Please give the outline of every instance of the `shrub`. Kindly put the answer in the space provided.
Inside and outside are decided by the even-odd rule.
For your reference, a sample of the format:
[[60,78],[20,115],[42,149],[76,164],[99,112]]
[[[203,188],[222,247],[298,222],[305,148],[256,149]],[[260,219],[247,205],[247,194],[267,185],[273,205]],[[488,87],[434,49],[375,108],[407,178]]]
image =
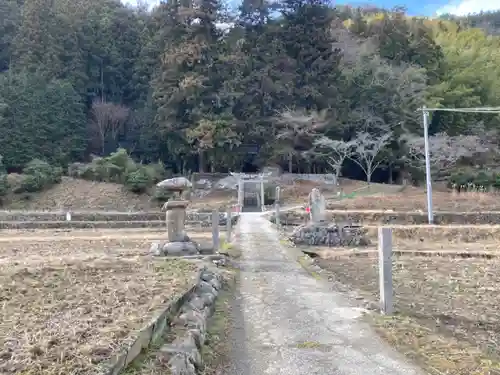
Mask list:
[[153,183],[152,179],[148,173],[147,168],[141,167],[136,170],[130,173],[126,176],[125,185],[127,189],[135,193],[142,193],[146,191]]
[[62,175],[62,168],[58,167],[53,167],[46,162],[38,159],[34,159],[26,165],[26,166],[23,170],[23,178],[17,192],[34,192],[41,191],[61,181]]
[[124,184],[128,190],[138,193],[144,192],[165,177],[166,173],[163,163],[160,162],[147,165],[138,164],[130,157],[125,149],[119,149],[107,157],[100,157],[94,158],[92,162],[87,164],[79,163],[73,163],[68,168],[68,175],[75,178],[79,178],[94,181],[108,182]]
[[0,154],[0,200],[1,202],[1,197],[5,196],[7,193],[9,189],[9,185],[6,170],[3,164],[2,157]]
[[82,176],[87,168],[88,165],[83,163],[76,162],[71,164],[68,167],[68,176],[76,178],[82,178]]
[[472,173],[464,171],[458,171],[460,172],[453,173],[450,177],[448,183],[449,187],[453,187],[455,185],[458,190],[462,186],[466,186],[467,184],[472,183],[474,179],[474,175]]
[[43,190],[44,186],[44,180],[42,176],[38,174],[36,175],[26,175],[24,176],[21,184],[20,189],[18,192],[28,192],[30,193],[39,191]]
[[145,166],[146,169],[148,174],[153,182],[153,183],[157,183],[161,181],[166,178],[167,178],[167,172],[164,165],[161,161],[156,162],[158,163],[153,163]]
[[481,188],[479,187],[487,188],[491,187],[500,188],[500,175],[495,173],[489,173],[486,171],[477,171],[469,169],[464,169],[456,172],[451,175],[448,181],[448,187],[454,187],[460,190],[464,185],[467,189],[468,186],[472,185],[476,188]]
[[0,173],[0,201],[3,196],[7,195],[9,188],[10,187],[8,182],[7,175],[6,173],[2,173],[1,175]]
[[479,187],[490,187],[493,183],[494,179],[493,175],[489,175],[484,172],[485,171],[481,171],[474,177],[473,184]]
[[174,194],[172,192],[162,188],[155,188],[151,200],[158,203],[159,206],[163,206],[163,204],[169,200]]
[[108,157],[103,158],[106,162],[112,164],[116,166],[123,172],[130,170],[135,169],[135,163],[131,157],[130,157],[125,149],[120,148],[115,152],[111,153]]

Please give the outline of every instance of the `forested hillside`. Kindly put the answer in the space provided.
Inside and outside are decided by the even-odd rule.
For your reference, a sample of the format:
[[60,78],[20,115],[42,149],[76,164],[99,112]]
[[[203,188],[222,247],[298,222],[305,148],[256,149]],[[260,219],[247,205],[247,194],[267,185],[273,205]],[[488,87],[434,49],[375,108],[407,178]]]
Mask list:
[[[340,171],[344,166],[344,174],[370,178],[375,171],[411,172],[414,178],[421,172],[422,146],[421,107],[500,106],[500,37],[488,36],[477,21],[410,18],[401,10],[360,9],[345,7],[335,9],[318,0],[281,0],[272,4],[262,0],[244,0],[237,14],[230,14],[218,0],[168,1],[153,9],[125,7],[117,0],[2,0],[0,4],[0,153],[8,171],[19,171],[35,157],[64,168],[72,162],[89,160],[90,155],[106,156],[123,147],[139,162],[163,162],[172,172],[241,170],[242,166],[278,164],[287,170],[309,172]],[[459,159],[476,159],[473,163],[488,166],[500,126],[499,115],[437,112],[431,115],[433,166],[436,171],[453,168]],[[477,160],[478,154],[489,155]]]

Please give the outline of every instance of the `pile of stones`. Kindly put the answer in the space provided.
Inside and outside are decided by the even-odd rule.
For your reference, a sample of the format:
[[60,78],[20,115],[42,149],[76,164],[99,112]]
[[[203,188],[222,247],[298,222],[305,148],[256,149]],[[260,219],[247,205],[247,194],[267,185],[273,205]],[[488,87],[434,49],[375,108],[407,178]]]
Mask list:
[[361,226],[349,224],[332,223],[331,221],[326,220],[325,199],[323,195],[315,187],[311,192],[308,199],[308,203],[310,208],[310,221],[296,228],[289,239],[295,245],[321,246],[342,247],[349,247],[368,246],[370,242],[367,236],[367,230]]
[[367,236],[367,230],[360,226],[345,224],[337,224],[324,221],[321,221],[316,223],[312,222],[303,225],[296,228],[289,238],[292,243],[296,245],[320,246],[343,247],[367,246],[371,243]]

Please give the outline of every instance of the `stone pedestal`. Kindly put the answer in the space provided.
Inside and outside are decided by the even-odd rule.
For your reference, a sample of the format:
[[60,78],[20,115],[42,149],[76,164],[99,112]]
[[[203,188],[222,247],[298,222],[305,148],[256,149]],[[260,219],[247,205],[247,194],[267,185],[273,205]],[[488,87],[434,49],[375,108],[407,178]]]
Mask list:
[[182,201],[170,201],[165,204],[164,208],[166,211],[166,219],[168,242],[161,244],[157,243],[153,245],[151,249],[155,255],[162,256],[174,256],[193,255],[199,253],[198,245],[190,240],[189,236],[185,233],[185,229],[186,209],[189,203],[188,201]]
[[168,237],[168,242],[183,242],[189,239],[185,233],[184,229],[185,229],[186,210],[189,203],[188,201],[170,201],[165,204],[166,214],[166,222]]

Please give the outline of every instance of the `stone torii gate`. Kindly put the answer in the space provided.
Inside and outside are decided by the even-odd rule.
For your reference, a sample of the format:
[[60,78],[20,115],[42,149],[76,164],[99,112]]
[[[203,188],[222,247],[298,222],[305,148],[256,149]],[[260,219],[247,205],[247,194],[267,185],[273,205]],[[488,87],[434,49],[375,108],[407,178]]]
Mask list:
[[230,172],[231,175],[237,179],[238,191],[238,201],[239,211],[242,212],[244,204],[244,196],[245,192],[244,187],[245,182],[254,184],[259,183],[260,185],[260,201],[261,211],[265,211],[265,204],[264,206],[265,198],[265,193],[264,184],[270,181],[266,180],[272,173],[249,174],[243,173]]

